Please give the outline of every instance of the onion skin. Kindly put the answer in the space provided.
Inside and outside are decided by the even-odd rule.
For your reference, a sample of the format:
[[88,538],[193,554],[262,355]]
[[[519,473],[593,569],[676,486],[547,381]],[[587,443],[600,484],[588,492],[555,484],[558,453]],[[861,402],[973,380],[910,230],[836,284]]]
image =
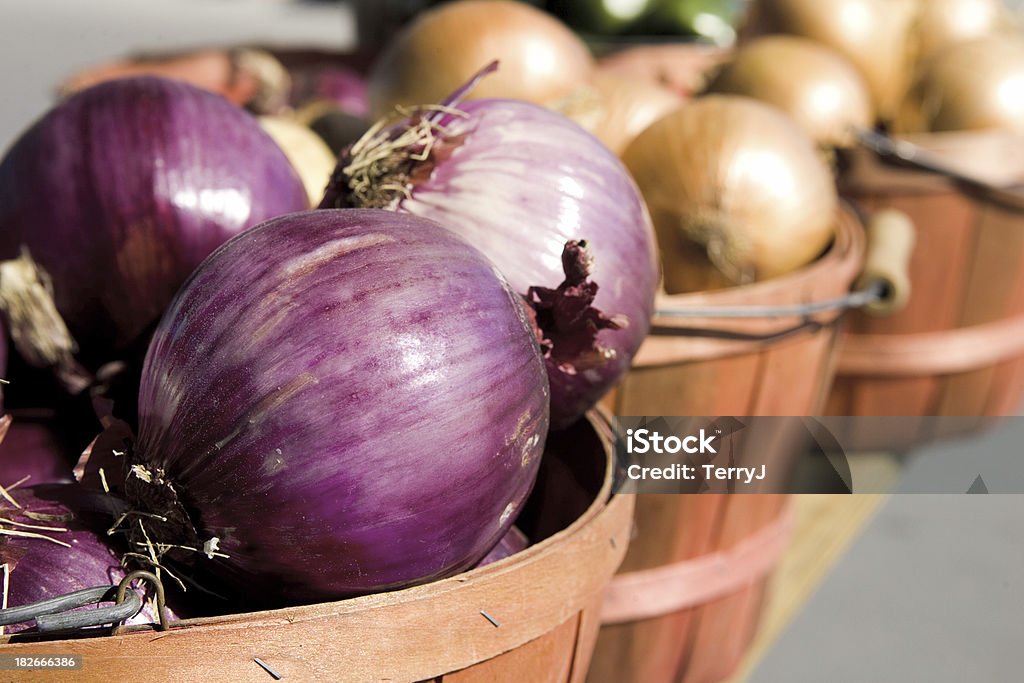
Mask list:
[[302,181],[307,193],[310,206],[316,205],[322,197],[330,177],[336,164],[336,158],[322,138],[305,125],[287,118],[274,116],[264,116],[259,118],[261,127],[272,137],[286,155]]
[[[45,539],[8,536],[0,536],[0,564],[9,563],[10,572],[6,589],[7,606],[16,607],[83,589],[117,584],[126,574],[115,551],[92,524],[100,518],[93,513],[82,511],[90,505],[77,484],[58,484],[15,489],[9,492],[22,508],[16,508],[7,501],[0,499],[0,528],[15,528],[4,520],[36,525],[63,528],[67,531],[30,530],[72,546],[66,547]],[[141,612],[126,622],[131,624],[158,622],[150,601],[146,601]],[[32,628],[28,623],[1,627],[5,633],[15,633]],[[54,519],[30,517],[26,512],[36,515],[54,515]],[[168,609],[168,618],[176,618]]]
[[598,70],[591,82],[599,98],[600,114],[598,122],[590,131],[617,155],[621,155],[630,142],[649,125],[683,103],[684,99],[671,90],[654,82],[642,80],[633,80],[617,74]]
[[775,106],[788,113],[822,147],[849,147],[854,143],[853,128],[871,129],[875,118],[867,86],[855,68],[836,52],[811,40],[794,36],[774,35],[757,39],[739,49],[733,60],[724,67],[709,84],[706,92],[749,96]]
[[397,105],[417,105],[440,101],[475,74],[482,66],[496,59],[501,62],[502,70],[474,90],[474,98],[506,98],[519,99],[547,106],[556,106],[590,76],[594,62],[586,45],[561,22],[540,10],[523,3],[506,0],[461,0],[423,12],[391,41],[375,62],[368,76],[371,119],[376,119],[391,113]]
[[[157,329],[144,368],[139,403],[138,445],[125,464],[124,494],[134,508],[168,516],[168,524],[143,519],[152,539],[200,548],[215,536],[225,557],[182,554],[179,561],[198,561],[197,570],[247,606],[327,600],[434,580],[474,566],[505,534],[533,485],[548,428],[548,389],[543,363],[521,301],[483,255],[437,224],[412,216],[377,210],[325,210],[282,216],[232,239],[206,261],[184,286]],[[168,484],[148,484],[136,474],[139,466]]]
[[180,82],[150,76],[111,81],[78,93],[57,106],[25,132],[0,163],[0,258],[15,258],[24,244],[53,280],[55,304],[79,346],[82,363],[92,368],[112,359],[112,350],[126,348],[154,325],[179,286],[202,259],[231,236],[270,217],[302,209],[308,202],[303,186],[283,153],[251,116],[220,97]]
[[1019,37],[988,37],[953,45],[933,59],[922,71],[904,102],[894,128],[898,133],[943,132],[963,130],[1000,129],[1024,133],[1024,44]]
[[918,63],[922,64],[940,53],[949,46],[957,43],[993,35],[1001,31],[1008,22],[1004,5],[998,0],[921,0],[915,27]]
[[845,57],[860,71],[871,93],[874,109],[882,120],[889,120],[894,116],[900,101],[910,82],[915,52],[911,33],[918,9],[918,0],[757,0],[752,4],[750,36],[760,33],[781,33],[802,36],[816,41],[833,49]]
[[712,262],[736,284],[775,277],[794,270],[816,258],[830,241],[838,201],[831,174],[812,140],[780,110],[750,98],[728,95],[709,95],[676,110],[649,127],[628,148],[623,158],[642,191],[653,218],[663,261],[665,290],[670,294],[686,291],[694,264],[687,260],[682,246],[689,240],[704,245]]
[[[439,221],[489,256],[518,292],[525,295],[531,287],[556,288],[563,280],[562,254],[567,241],[585,239],[593,261],[590,277],[599,287],[593,307],[624,322],[620,329],[601,330],[595,339],[608,355],[595,362],[582,362],[572,371],[548,358],[552,425],[561,428],[573,422],[602,397],[626,370],[649,329],[659,275],[654,233],[641,194],[620,161],[596,139],[563,116],[527,102],[487,99],[459,103],[462,115],[444,115],[438,124],[449,133],[428,160],[409,171],[409,195],[400,194],[382,204],[387,208]],[[343,159],[321,207],[353,205],[360,200],[351,196],[345,182]],[[407,121],[395,125],[399,130]]]

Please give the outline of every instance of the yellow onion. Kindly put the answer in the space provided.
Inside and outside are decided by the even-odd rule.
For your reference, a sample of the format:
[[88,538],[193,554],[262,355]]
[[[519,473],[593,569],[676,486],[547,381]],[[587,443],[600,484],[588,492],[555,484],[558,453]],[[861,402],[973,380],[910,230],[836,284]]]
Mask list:
[[893,115],[908,85],[912,71],[914,50],[910,35],[918,8],[918,0],[758,0],[754,7],[753,32],[784,33],[806,37],[830,47],[848,59],[860,72],[868,86],[876,112],[884,120]]
[[648,126],[665,114],[683,104],[685,100],[673,91],[652,81],[630,79],[615,73],[609,73],[598,70],[590,83],[596,94],[598,113],[595,124],[587,128],[607,147],[617,155],[621,155],[631,141]]
[[827,47],[801,37],[782,35],[772,35],[759,38],[740,49],[732,62],[726,65],[708,86],[708,92],[744,95],[775,105],[791,116],[820,145],[827,147],[846,147],[853,143],[853,128],[870,128],[875,120],[867,86],[855,68],[843,57]]
[[813,141],[781,110],[751,98],[729,95],[709,95],[675,110],[648,127],[628,147],[623,158],[642,191],[656,230],[662,258],[665,290],[672,294],[687,291],[694,281],[711,282],[717,278],[700,273],[701,262],[688,257],[691,241],[704,246],[709,260],[735,285],[790,273],[816,258],[831,240],[837,197],[831,174]]
[[1001,129],[1024,132],[1024,40],[1018,37],[988,37],[953,45],[929,62],[922,71],[904,102],[894,126],[896,131],[902,133],[989,129]]
[[484,66],[494,60],[499,60],[500,69],[473,89],[472,98],[512,98],[555,107],[590,77],[594,62],[587,47],[570,29],[552,16],[526,4],[505,0],[463,0],[445,4],[421,14],[389,42],[368,76],[371,118],[376,119],[391,112],[398,105],[417,105],[427,102],[439,102],[466,82]]
[[295,121],[281,117],[264,116],[259,118],[260,125],[280,147],[300,178],[308,196],[311,207],[318,205],[324,195],[326,187],[337,163],[337,159],[323,140],[309,128]]
[[995,34],[1000,31],[1007,20],[1005,9],[1000,0],[921,0],[915,31],[918,55],[918,61],[922,62],[936,55],[949,45]]

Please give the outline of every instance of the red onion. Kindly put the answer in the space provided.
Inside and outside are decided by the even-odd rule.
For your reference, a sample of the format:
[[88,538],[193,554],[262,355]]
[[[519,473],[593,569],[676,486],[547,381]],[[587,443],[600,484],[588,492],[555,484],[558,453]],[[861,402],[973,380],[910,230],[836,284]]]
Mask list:
[[[117,584],[126,574],[115,552],[100,533],[96,532],[88,516],[81,513],[81,492],[75,483],[14,489],[8,492],[9,498],[0,498],[0,564],[6,564],[8,572],[0,577],[5,583],[6,607],[17,607],[79,590]],[[140,612],[127,623],[149,623],[159,621],[148,600]],[[30,624],[3,626],[3,632],[14,633],[28,629]]]
[[[526,294],[531,287],[555,288],[563,279],[563,251],[568,240],[585,240],[597,289],[593,305],[618,323],[605,329],[587,323],[564,340],[567,350],[560,354],[557,342],[547,360],[552,396],[551,405],[552,425],[564,426],[577,418],[598,400],[628,368],[649,327],[659,274],[652,225],[639,190],[620,161],[595,138],[562,115],[522,101],[489,99],[458,102],[475,80],[447,100],[442,111],[426,108],[390,126],[379,124],[344,155],[320,207],[376,206],[433,219],[452,229],[490,257],[518,292]],[[588,254],[575,255],[585,272]],[[585,305],[582,297],[572,304]]]
[[[153,326],[179,286],[204,257],[231,236],[265,219],[308,206],[301,182],[284,155],[251,116],[224,99],[184,83],[152,77],[134,77],[107,82],[73,95],[36,122],[10,149],[0,165],[0,258],[15,259],[25,249],[52,281],[54,302],[79,350],[78,361],[91,370],[111,360]],[[42,365],[58,365],[74,389],[88,381],[69,356],[75,347],[53,314],[49,317],[50,330],[40,332],[29,323],[39,323],[38,297],[27,303],[9,290],[17,278],[3,278],[4,307],[20,353]],[[29,328],[49,343],[47,349],[28,349]],[[33,273],[30,264],[21,263],[21,281]]]
[[548,390],[543,364],[523,303],[482,254],[432,221],[376,209],[294,213],[268,222],[232,239],[202,264],[174,299],[156,332],[143,369],[137,445],[123,460],[123,496],[137,512],[164,516],[166,523],[149,516],[129,517],[128,530],[144,526],[152,543],[185,546],[201,552],[170,550],[162,562],[192,563],[205,587],[237,593],[242,605],[324,600],[429,581],[473,567],[504,535],[533,485],[548,426]]

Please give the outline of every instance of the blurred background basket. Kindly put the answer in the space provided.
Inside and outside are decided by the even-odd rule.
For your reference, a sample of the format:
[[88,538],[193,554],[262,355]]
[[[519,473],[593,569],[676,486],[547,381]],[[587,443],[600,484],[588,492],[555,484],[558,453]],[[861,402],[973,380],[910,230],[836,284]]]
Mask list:
[[[880,319],[856,312],[850,316],[848,331],[842,341],[835,386],[828,400],[827,413],[836,415],[972,416],[977,429],[989,424],[992,416],[1018,415],[1024,395],[1024,194],[969,184],[943,174],[916,167],[887,163],[867,148],[854,149],[840,183],[842,194],[868,212],[890,207],[905,212],[916,227],[917,243],[908,267],[913,291],[906,309]],[[919,138],[952,168],[997,170],[1015,176],[1013,165],[1020,169],[1019,182],[1024,182],[1023,157],[1011,153],[1024,145],[1024,138],[998,131],[933,134]],[[858,435],[859,447],[902,449],[943,434],[927,432],[903,429],[901,434]],[[962,431],[971,421],[960,420],[945,422],[930,420],[927,425],[950,424]]]
[[[589,680],[595,683],[618,681],[713,681],[725,679],[738,665],[755,635],[771,572],[785,549],[790,529],[786,496],[763,494],[641,495],[637,496],[634,535],[624,563],[611,585]],[[831,380],[842,314],[834,311],[805,318],[699,319],[656,318],[656,332],[645,341],[631,370],[605,403],[618,415],[710,416],[815,415],[822,408]],[[752,285],[662,298],[660,305],[689,309],[724,306],[802,304],[846,295],[862,268],[865,249],[862,227],[846,210],[838,217],[837,236],[828,253],[798,272]],[[750,459],[774,469],[791,466],[797,454],[797,434],[770,421],[753,426],[762,431],[745,435]]]

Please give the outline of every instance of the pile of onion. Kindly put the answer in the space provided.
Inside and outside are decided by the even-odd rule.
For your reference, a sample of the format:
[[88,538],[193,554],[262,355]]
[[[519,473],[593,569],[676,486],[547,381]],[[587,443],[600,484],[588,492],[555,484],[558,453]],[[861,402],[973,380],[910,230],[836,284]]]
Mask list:
[[831,241],[838,200],[830,171],[811,138],[779,109],[744,96],[709,95],[668,114],[641,133],[628,148],[623,158],[641,188],[656,228],[663,264],[665,289],[670,293],[707,289],[726,284],[742,284],[786,274],[815,259]]
[[407,116],[381,122],[343,156],[321,208],[380,207],[437,220],[488,255],[517,291],[531,300],[545,342],[551,389],[552,424],[566,427],[596,403],[627,369],[649,329],[658,277],[655,237],[642,197],[624,165],[594,137],[560,114],[526,102],[502,99],[460,100],[476,79],[438,105],[417,109]]
[[135,542],[152,543],[155,561],[234,598],[243,607],[328,600],[435,580],[475,566],[507,533],[534,483],[547,434],[549,395],[544,366],[525,305],[484,255],[433,221],[383,210],[322,210],[280,216],[232,239],[205,261],[182,288],[156,330],[143,370],[137,442],[91,452],[86,482],[103,468],[112,495],[125,501],[129,510],[120,527]]
[[771,104],[785,111],[822,147],[846,147],[852,145],[854,128],[866,129],[872,126],[875,118],[866,84],[857,71],[841,55],[815,41],[795,36],[774,35],[758,38],[739,49],[732,61],[725,65],[707,87],[707,92],[750,96]]
[[829,47],[845,57],[861,73],[871,93],[874,110],[884,121],[892,117],[911,79],[915,54],[911,33],[918,10],[918,0],[757,0],[752,5],[750,34],[765,33],[782,33],[806,37]]
[[1008,23],[1006,9],[1001,0],[919,0],[919,9],[914,28],[914,40],[917,53],[917,62],[922,65],[951,45],[1000,33]]
[[960,130],[997,129],[1024,132],[1024,41],[1019,37],[989,37],[955,44],[940,53],[923,68],[901,108],[894,128],[901,133],[939,132]]
[[593,61],[587,46],[567,27],[554,17],[530,5],[510,0],[461,0],[422,12],[389,43],[375,62],[368,76],[371,118],[375,119],[388,114],[398,105],[410,106],[438,102],[469,79],[485,64],[498,59],[502,65],[502,71],[474,90],[474,98],[501,97],[519,99],[547,106],[561,107],[573,98],[591,74]]
[[69,389],[79,391],[93,380],[90,374],[103,364],[119,359],[132,347],[141,346],[179,286],[206,255],[233,235],[267,218],[308,207],[308,198],[288,159],[252,116],[221,97],[181,82],[151,76],[112,80],[79,92],[63,101],[28,129],[0,161],[0,260],[0,305],[19,354],[33,365],[55,367]]

